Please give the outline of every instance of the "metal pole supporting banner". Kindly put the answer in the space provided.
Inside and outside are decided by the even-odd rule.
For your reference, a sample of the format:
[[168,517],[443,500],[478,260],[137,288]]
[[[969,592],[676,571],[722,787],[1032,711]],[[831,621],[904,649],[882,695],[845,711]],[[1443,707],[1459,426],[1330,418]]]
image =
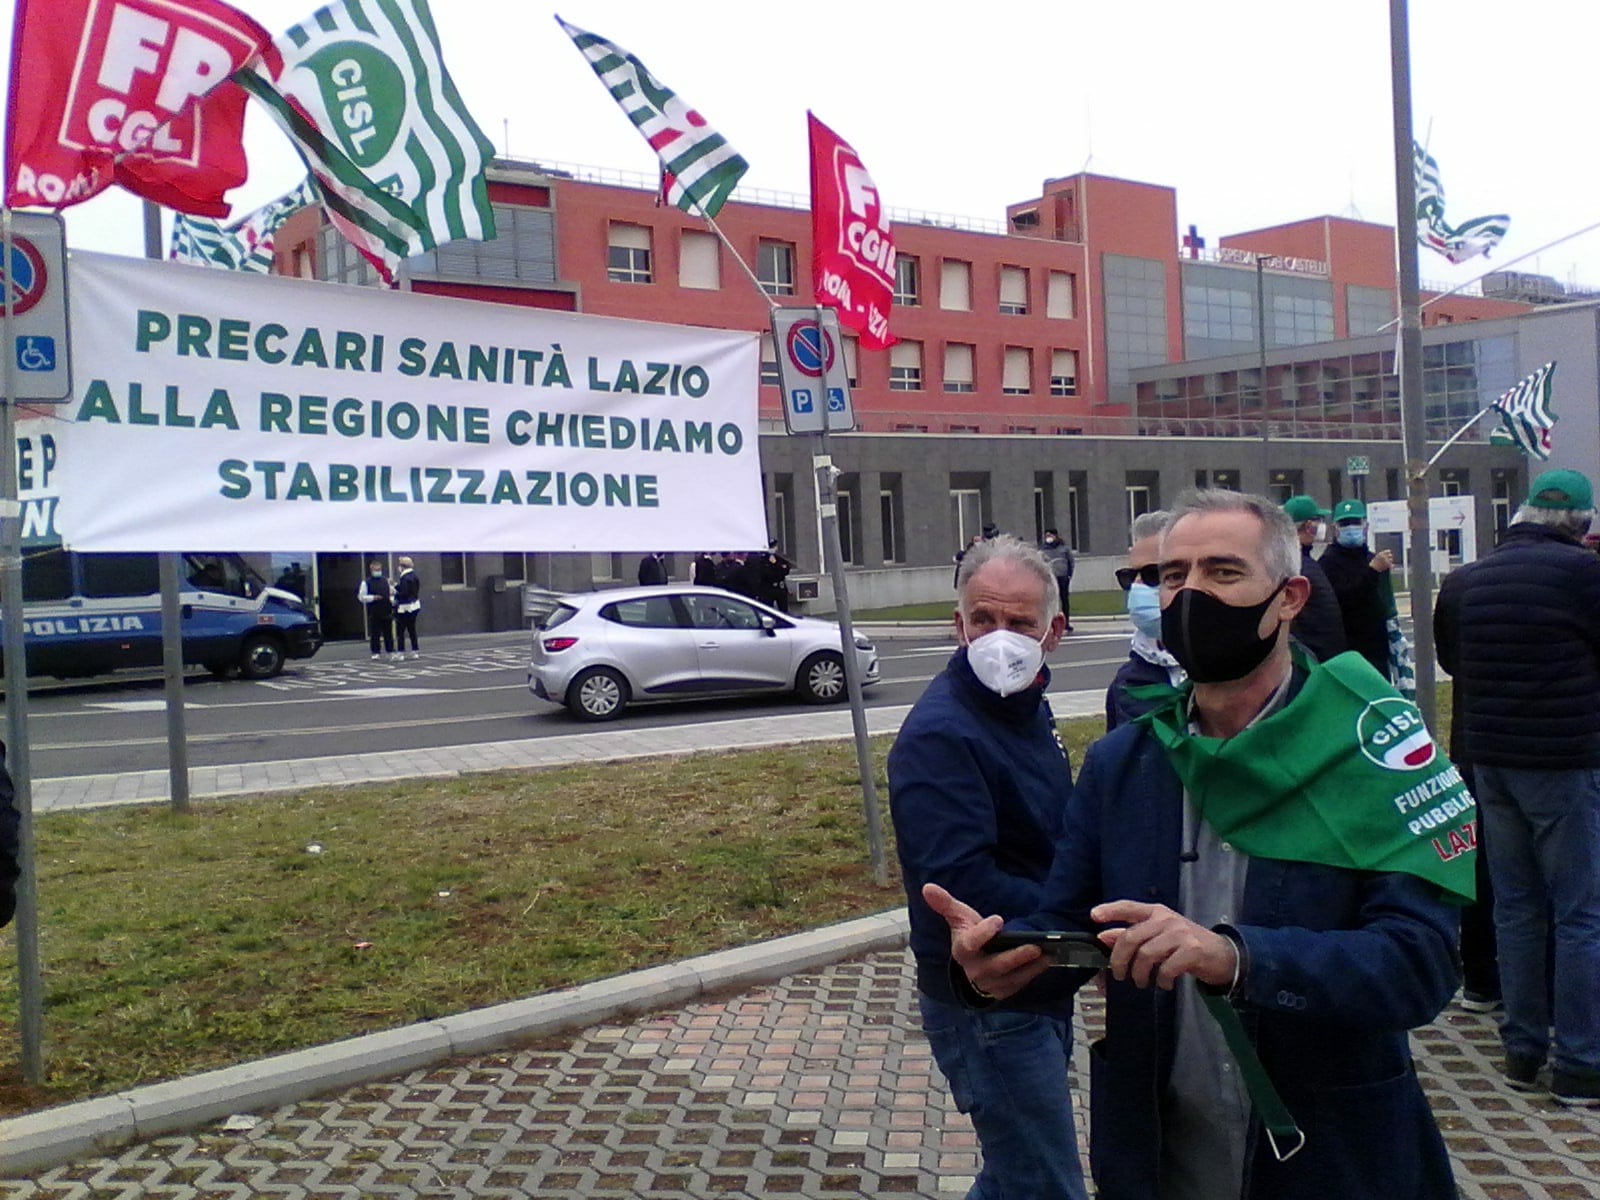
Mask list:
[[15,346],[12,213],[8,207],[0,211],[4,297],[0,353],[3,357],[4,403],[0,405],[0,622],[4,663],[7,763],[19,818],[19,874],[15,920],[18,963],[20,1054],[23,1077],[32,1085],[44,1080],[41,958],[39,949],[36,857],[32,810],[23,606],[21,535],[15,398],[17,391]]
[[1268,256],[1257,254],[1255,258],[1258,348],[1258,391],[1261,408],[1261,465],[1263,473],[1262,495],[1270,495],[1271,482],[1270,471],[1270,442],[1266,388],[1267,360],[1266,326],[1264,284],[1264,264]]
[[1425,453],[1419,271],[1417,259],[1415,166],[1409,59],[1408,0],[1390,0],[1390,24],[1394,152],[1397,212],[1396,233],[1399,325],[1399,374],[1402,437],[1408,516],[1407,570],[1415,652],[1416,702],[1428,726],[1438,733],[1435,688],[1435,654],[1432,627],[1433,589]]
[[887,886],[888,878],[881,811],[868,732],[837,517],[836,472],[832,463],[828,437],[830,410],[827,369],[828,351],[822,308],[815,309],[819,353],[824,366],[820,381],[823,425],[819,435],[819,453],[813,457],[822,530],[823,556],[830,572],[840,633],[842,661],[851,713],[855,748],[862,789],[869,857],[875,884]]
[[[169,769],[170,804],[177,812],[189,812],[190,802],[184,694],[181,588],[181,555],[164,551],[158,557],[162,623],[162,658]],[[163,258],[159,205],[147,200],[143,204],[145,254],[150,260]]]

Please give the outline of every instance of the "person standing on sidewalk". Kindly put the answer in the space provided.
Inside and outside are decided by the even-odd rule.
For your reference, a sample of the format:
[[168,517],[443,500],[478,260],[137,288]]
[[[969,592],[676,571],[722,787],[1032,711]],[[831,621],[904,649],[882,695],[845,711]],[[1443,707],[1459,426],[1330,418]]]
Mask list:
[[1326,548],[1318,562],[1339,606],[1348,647],[1364,656],[1382,676],[1391,679],[1389,621],[1396,611],[1392,585],[1393,553],[1387,549],[1374,553],[1368,543],[1367,508],[1361,500],[1349,499],[1337,503],[1332,515],[1335,528],[1335,542]]
[[[1090,747],[1064,814],[1037,912],[1006,924],[1019,929],[1094,931],[1109,954],[1104,1037],[1089,1048],[1091,1159],[1100,1200],[1456,1200],[1448,1152],[1414,1069],[1406,1031],[1433,1021],[1456,991],[1456,909],[1446,895],[1471,898],[1471,846],[1444,860],[1430,841],[1469,827],[1470,798],[1427,735],[1419,713],[1354,654],[1319,663],[1290,641],[1289,628],[1308,596],[1291,520],[1266,497],[1209,489],[1178,497],[1160,546],[1163,640],[1190,678],[1146,715],[1113,731]],[[1015,995],[1049,973],[1035,946],[985,954],[1003,916],[929,883],[924,898],[949,924],[949,946],[974,1004]],[[1424,831],[1407,804],[1415,798],[1434,826]]]
[[1300,550],[1299,574],[1308,580],[1310,587],[1309,597],[1292,627],[1292,635],[1319,661],[1324,661],[1348,649],[1340,607],[1327,577],[1312,552],[1320,531],[1325,528],[1324,522],[1331,514],[1308,495],[1295,495],[1284,503],[1283,510],[1295,524]]
[[1142,514],[1133,520],[1127,565],[1114,573],[1118,583],[1127,594],[1126,609],[1134,628],[1128,661],[1121,666],[1107,690],[1105,707],[1107,732],[1151,709],[1155,700],[1131,695],[1128,689],[1159,685],[1176,686],[1184,680],[1184,673],[1174,657],[1161,645],[1161,617],[1159,583],[1159,541],[1170,514],[1158,510]]
[[393,659],[399,658],[394,649],[393,626],[393,592],[382,563],[376,558],[369,563],[368,576],[363,579],[358,589],[358,599],[364,608],[372,660],[379,661],[383,656],[380,652],[380,641],[385,652]]
[[1066,634],[1074,632],[1070,618],[1070,587],[1075,567],[1075,557],[1070,547],[1061,539],[1057,530],[1052,528],[1044,531],[1040,547],[1055,577],[1059,595],[1059,603],[1064,620]]
[[420,599],[420,580],[414,568],[413,560],[408,556],[402,556],[397,560],[401,571],[394,584],[394,602],[396,633],[396,660],[404,654],[408,635],[411,645],[410,658],[419,659],[420,655],[416,626],[422,606]]
[[906,717],[888,759],[890,803],[909,911],[923,1028],[960,1111],[971,1115],[984,1159],[968,1200],[1082,1200],[1085,1196],[1070,1090],[1072,996],[1084,973],[1056,971],[986,1011],[969,1007],[953,979],[948,930],[920,896],[923,883],[935,883],[981,899],[987,910],[1018,916],[1036,908],[1071,785],[1071,769],[1044,692],[1050,677],[1043,660],[1064,633],[1054,575],[1040,552],[1006,535],[971,546],[960,564],[955,630],[960,647]]
[[[1538,476],[1494,551],[1451,573],[1442,583],[1433,619],[1439,662],[1455,679],[1465,751],[1475,774],[1494,896],[1494,916],[1504,1021],[1500,1028],[1506,1083],[1516,1090],[1536,1090],[1548,1058],[1552,1067],[1551,1090],[1557,1100],[1573,1105],[1600,1106],[1600,560],[1581,542],[1595,516],[1591,481],[1574,470],[1549,470]],[[1547,989],[1547,939],[1554,924],[1553,988]]]

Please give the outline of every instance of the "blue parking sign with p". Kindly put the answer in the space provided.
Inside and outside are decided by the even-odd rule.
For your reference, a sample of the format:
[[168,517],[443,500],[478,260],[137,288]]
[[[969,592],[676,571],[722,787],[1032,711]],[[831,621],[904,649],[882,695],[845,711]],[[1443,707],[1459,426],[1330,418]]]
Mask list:
[[814,406],[813,393],[808,389],[792,389],[791,394],[791,405],[794,412],[798,414],[812,413]]

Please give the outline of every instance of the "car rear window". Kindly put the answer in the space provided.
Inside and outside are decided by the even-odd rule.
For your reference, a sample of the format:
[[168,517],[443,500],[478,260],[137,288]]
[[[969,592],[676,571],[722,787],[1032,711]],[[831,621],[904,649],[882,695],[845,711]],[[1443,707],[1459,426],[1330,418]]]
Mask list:
[[666,596],[654,596],[610,603],[599,611],[602,618],[624,626],[640,628],[678,628],[680,623],[670,598]]
[[540,624],[540,628],[547,630],[553,629],[569,620],[577,614],[578,610],[575,606],[563,603],[558,605]]

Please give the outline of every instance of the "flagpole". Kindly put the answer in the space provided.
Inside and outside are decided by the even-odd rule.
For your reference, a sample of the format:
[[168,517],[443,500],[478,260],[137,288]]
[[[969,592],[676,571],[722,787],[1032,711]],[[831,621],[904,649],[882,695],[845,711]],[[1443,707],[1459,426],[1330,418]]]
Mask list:
[[1464,435],[1480,420],[1487,414],[1495,409],[1491,406],[1478,412],[1471,418],[1446,441],[1435,454],[1430,457],[1422,469],[1424,475],[1449,448]]
[[1426,469],[1422,460],[1425,438],[1422,367],[1420,290],[1415,220],[1416,208],[1415,153],[1411,100],[1408,0],[1389,0],[1394,152],[1397,208],[1396,237],[1401,360],[1399,370],[1402,443],[1406,477],[1409,536],[1406,559],[1415,649],[1416,702],[1429,728],[1437,728],[1434,649],[1432,629],[1432,575]]

